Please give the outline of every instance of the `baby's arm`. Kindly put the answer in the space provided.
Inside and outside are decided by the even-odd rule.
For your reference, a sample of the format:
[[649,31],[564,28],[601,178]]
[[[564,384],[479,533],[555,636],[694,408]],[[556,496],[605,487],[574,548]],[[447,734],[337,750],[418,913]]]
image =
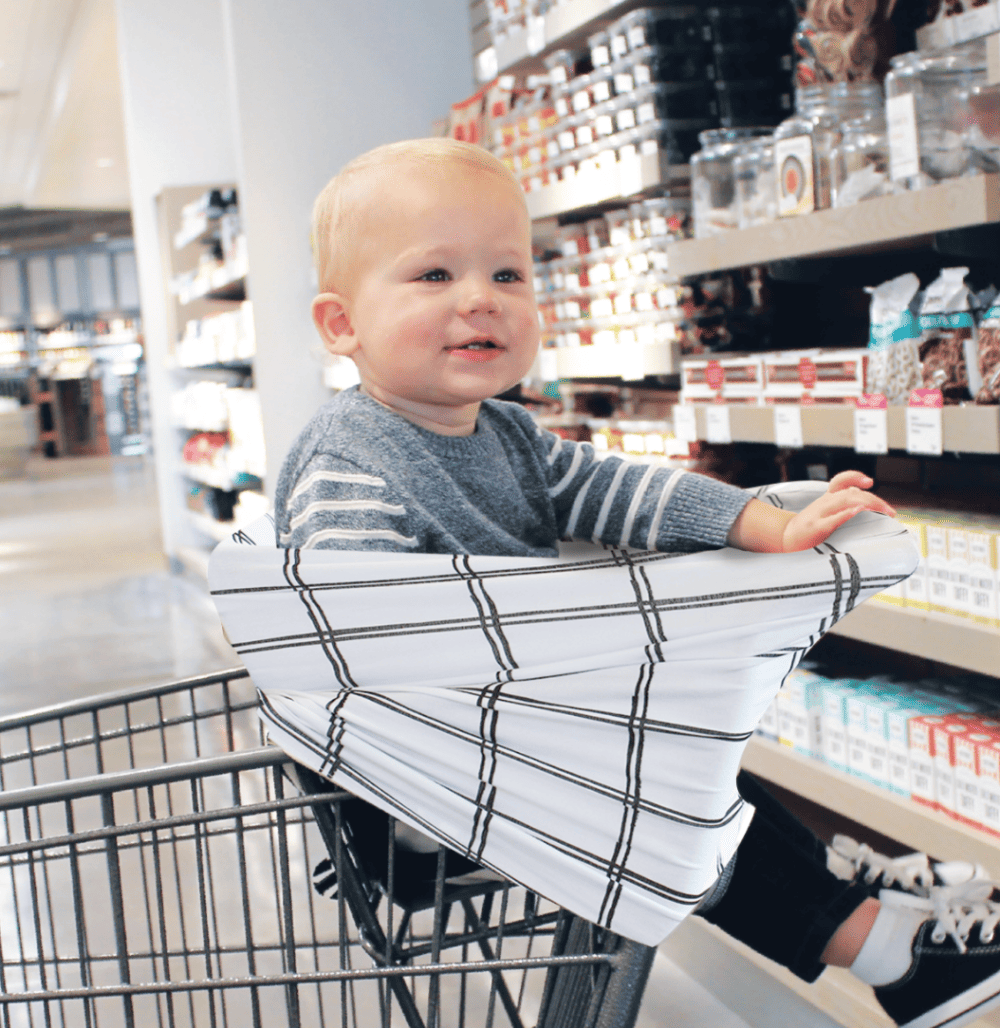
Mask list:
[[837,474],[831,481],[827,492],[797,513],[783,510],[756,499],[750,501],[730,529],[728,541],[732,546],[749,551],[773,553],[791,552],[809,549],[824,541],[832,532],[862,510],[870,510],[893,517],[895,510],[884,501],[866,491],[874,484],[869,477],[855,470]]

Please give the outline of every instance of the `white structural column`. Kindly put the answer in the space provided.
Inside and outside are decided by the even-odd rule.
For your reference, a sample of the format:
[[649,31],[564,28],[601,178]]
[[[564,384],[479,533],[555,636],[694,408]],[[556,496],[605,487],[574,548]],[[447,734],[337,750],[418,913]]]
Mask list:
[[237,173],[231,100],[226,64],[222,14],[217,0],[117,0],[118,44],[133,220],[152,410],[153,431],[164,546],[169,555],[187,543],[191,532],[176,515],[180,485],[175,469],[179,459],[177,434],[170,422],[170,374],[165,367],[171,341],[167,337],[167,314],[161,246],[172,245],[158,236],[156,197],[165,187],[234,181]]
[[309,313],[314,290],[309,238],[312,201],[327,180],[349,159],[381,143],[430,134],[432,121],[447,114],[451,103],[466,97],[473,89],[468,0],[363,0],[294,0],[222,0],[233,86],[241,209],[249,247],[249,294],[253,300],[257,347],[254,382],[261,396],[268,467],[267,489],[272,497],[279,465],[301,427],[329,392],[321,384],[321,347]]

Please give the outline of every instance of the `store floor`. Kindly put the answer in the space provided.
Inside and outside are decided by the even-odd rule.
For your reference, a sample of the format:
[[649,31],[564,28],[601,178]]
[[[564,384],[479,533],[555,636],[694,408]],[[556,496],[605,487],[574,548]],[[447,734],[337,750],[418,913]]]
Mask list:
[[[4,645],[0,649],[0,715],[136,684],[166,681],[233,666],[240,663],[222,636],[220,625],[203,583],[170,573],[162,551],[155,480],[151,463],[141,458],[33,458],[25,478],[0,481],[0,623]],[[811,1028],[835,1028],[834,1023],[792,993],[737,962],[724,951],[705,951],[700,970],[711,964],[711,972],[691,977],[670,954],[680,946],[689,951],[706,943],[679,932],[661,948],[636,1028],[772,1028],[777,1024],[794,1024]],[[725,1006],[697,978],[710,982],[725,979],[728,990],[739,998]]]
[[8,713],[131,685],[170,680],[239,664],[223,637],[216,613],[202,584],[171,574],[163,554],[153,465],[143,458],[60,458],[53,460],[32,458],[25,478],[0,481],[0,621],[4,642],[0,652],[0,713]]

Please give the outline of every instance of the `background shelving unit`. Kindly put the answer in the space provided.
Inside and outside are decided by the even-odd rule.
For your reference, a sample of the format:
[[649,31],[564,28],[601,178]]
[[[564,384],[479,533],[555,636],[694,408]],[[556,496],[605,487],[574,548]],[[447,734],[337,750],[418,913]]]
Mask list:
[[[1000,222],[1000,175],[987,175],[944,182],[932,187],[699,240],[674,241],[667,246],[670,273],[683,277],[778,262],[849,257],[891,251],[901,254],[927,252],[939,234]],[[1000,876],[1000,838],[757,736],[746,749],[744,767],[835,816],[852,820],[909,848],[926,851],[941,859],[972,859]],[[902,655],[994,677],[1000,673],[1000,631],[964,618],[872,601],[848,615],[831,630],[836,636]],[[672,958],[715,993],[727,989],[718,968],[731,966],[742,984],[748,975],[772,974],[838,1025],[880,1028],[889,1024],[866,990],[857,988],[848,975],[827,974],[817,986],[805,986],[700,923],[684,926],[666,946]],[[684,169],[661,167],[654,158],[611,168],[528,193],[529,210],[542,237],[555,219],[581,218],[595,211],[623,205],[683,178]],[[497,63],[502,71],[538,71],[543,54],[563,46],[581,45],[587,36],[637,4],[573,0],[496,44]],[[989,461],[1000,456],[1000,407],[947,407],[941,412],[944,454]],[[854,407],[816,403],[798,406],[804,448],[853,450],[855,443]],[[626,386],[635,375],[623,373],[623,354],[598,353],[597,346],[549,351],[547,373],[558,378],[619,378]],[[775,408],[729,405],[732,442],[775,446]],[[890,407],[887,413],[887,447],[898,456],[906,452],[906,411]],[[695,404],[696,438],[707,441],[706,404]],[[678,365],[672,361],[646,373],[670,374]],[[1000,1024],[996,1014],[975,1023]],[[732,996],[729,1005],[738,1011],[742,998]]]
[[[201,288],[191,288],[189,277],[208,247],[213,246],[220,219],[206,219],[191,231],[182,226],[182,210],[214,189],[224,193],[234,188],[231,183],[171,188],[161,192],[158,201],[167,316],[167,334],[172,346],[168,356],[170,391],[167,398],[170,403],[192,382],[215,382],[228,387],[240,387],[252,382],[254,367],[253,357],[187,366],[178,359],[180,340],[188,322],[236,312],[247,298],[245,261],[220,267]],[[199,430],[218,431],[217,426],[175,425],[172,471],[166,496],[161,497],[164,520],[171,526],[168,536],[172,541],[169,554],[171,560],[205,577],[210,550],[235,527],[233,521],[221,521],[200,510],[190,509],[187,498],[198,486],[229,494],[246,490],[260,492],[264,469],[255,465],[252,474],[242,474],[180,459],[184,441]],[[231,506],[231,495],[223,505]]]

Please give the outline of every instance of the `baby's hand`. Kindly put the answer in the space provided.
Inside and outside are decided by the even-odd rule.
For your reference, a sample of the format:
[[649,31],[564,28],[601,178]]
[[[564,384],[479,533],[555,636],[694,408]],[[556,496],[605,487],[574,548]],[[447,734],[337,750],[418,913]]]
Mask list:
[[872,479],[858,471],[846,471],[836,475],[830,482],[827,492],[797,513],[786,523],[782,536],[782,552],[793,552],[809,549],[824,541],[839,527],[862,510],[870,510],[889,516],[895,516],[895,510],[886,502],[866,491],[873,486]]

